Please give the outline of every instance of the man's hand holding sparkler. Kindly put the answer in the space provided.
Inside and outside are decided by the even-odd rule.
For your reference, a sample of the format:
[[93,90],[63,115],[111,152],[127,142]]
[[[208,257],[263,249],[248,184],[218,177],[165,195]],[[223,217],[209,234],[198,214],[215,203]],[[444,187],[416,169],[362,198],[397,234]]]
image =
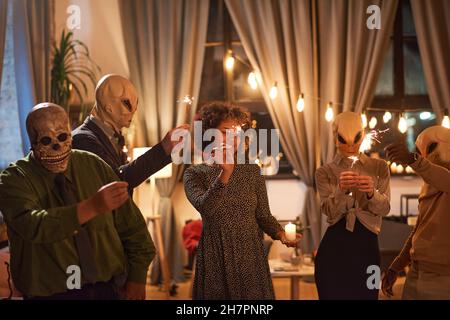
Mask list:
[[387,146],[385,149],[387,159],[393,162],[401,164],[405,166],[410,165],[416,161],[416,158],[414,154],[409,151],[405,143],[395,143]]

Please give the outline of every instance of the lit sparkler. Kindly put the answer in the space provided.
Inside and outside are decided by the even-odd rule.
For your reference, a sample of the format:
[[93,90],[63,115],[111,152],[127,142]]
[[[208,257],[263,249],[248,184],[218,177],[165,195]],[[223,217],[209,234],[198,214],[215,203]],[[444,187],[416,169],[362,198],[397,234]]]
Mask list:
[[382,136],[390,129],[387,129],[383,130],[372,130],[366,134],[362,143],[361,144],[359,152],[364,152],[368,150],[372,147],[373,144],[377,143],[381,143],[381,140]]

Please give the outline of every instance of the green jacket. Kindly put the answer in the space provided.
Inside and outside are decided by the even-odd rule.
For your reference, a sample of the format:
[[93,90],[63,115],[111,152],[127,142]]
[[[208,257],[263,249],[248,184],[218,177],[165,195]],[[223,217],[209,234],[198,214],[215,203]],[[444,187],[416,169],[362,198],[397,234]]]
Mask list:
[[[66,273],[69,266],[80,265],[73,236],[80,228],[76,211],[76,205],[66,206],[60,197],[54,183],[55,175],[45,170],[29,155],[11,165],[0,174],[0,209],[7,224],[11,255],[11,271],[13,280],[16,286],[22,293],[32,296],[46,296],[67,291],[67,279],[73,273]],[[114,277],[126,273],[128,281],[145,283],[148,267],[155,254],[155,248],[143,216],[130,198],[124,205],[110,213],[100,215],[86,223],[85,227],[91,239],[98,271],[98,281],[109,281]],[[77,196],[79,201],[89,198],[103,186],[111,182],[120,180],[105,162],[95,155],[86,151],[73,150],[71,156],[68,168],[65,174],[67,178],[76,188],[78,192]]]

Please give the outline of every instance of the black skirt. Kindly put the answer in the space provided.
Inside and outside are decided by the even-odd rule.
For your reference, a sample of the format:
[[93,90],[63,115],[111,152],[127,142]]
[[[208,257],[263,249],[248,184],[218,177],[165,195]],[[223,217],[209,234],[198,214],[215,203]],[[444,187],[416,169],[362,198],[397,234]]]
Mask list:
[[346,220],[344,217],[336,224],[329,226],[320,244],[317,254],[315,264],[315,278],[319,296],[319,299],[324,300],[330,299],[337,300],[378,300],[378,289],[370,289],[366,283],[372,273],[367,274],[367,268],[372,265],[380,266],[380,256],[377,235],[366,228],[356,219],[355,227],[353,232],[346,230]]

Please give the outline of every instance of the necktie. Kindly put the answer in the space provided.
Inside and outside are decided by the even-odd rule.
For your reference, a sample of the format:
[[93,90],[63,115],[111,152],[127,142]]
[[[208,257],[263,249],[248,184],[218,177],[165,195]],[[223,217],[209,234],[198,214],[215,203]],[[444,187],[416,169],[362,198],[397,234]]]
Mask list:
[[[80,263],[80,267],[84,278],[87,283],[95,283],[96,281],[98,272],[94,257],[94,253],[87,230],[83,226],[78,233],[74,235],[74,239]],[[65,178],[64,174],[61,173],[56,175],[55,180],[55,184],[57,187],[60,195],[66,205],[71,205],[77,203],[77,199],[74,191],[70,188],[69,183]]]

